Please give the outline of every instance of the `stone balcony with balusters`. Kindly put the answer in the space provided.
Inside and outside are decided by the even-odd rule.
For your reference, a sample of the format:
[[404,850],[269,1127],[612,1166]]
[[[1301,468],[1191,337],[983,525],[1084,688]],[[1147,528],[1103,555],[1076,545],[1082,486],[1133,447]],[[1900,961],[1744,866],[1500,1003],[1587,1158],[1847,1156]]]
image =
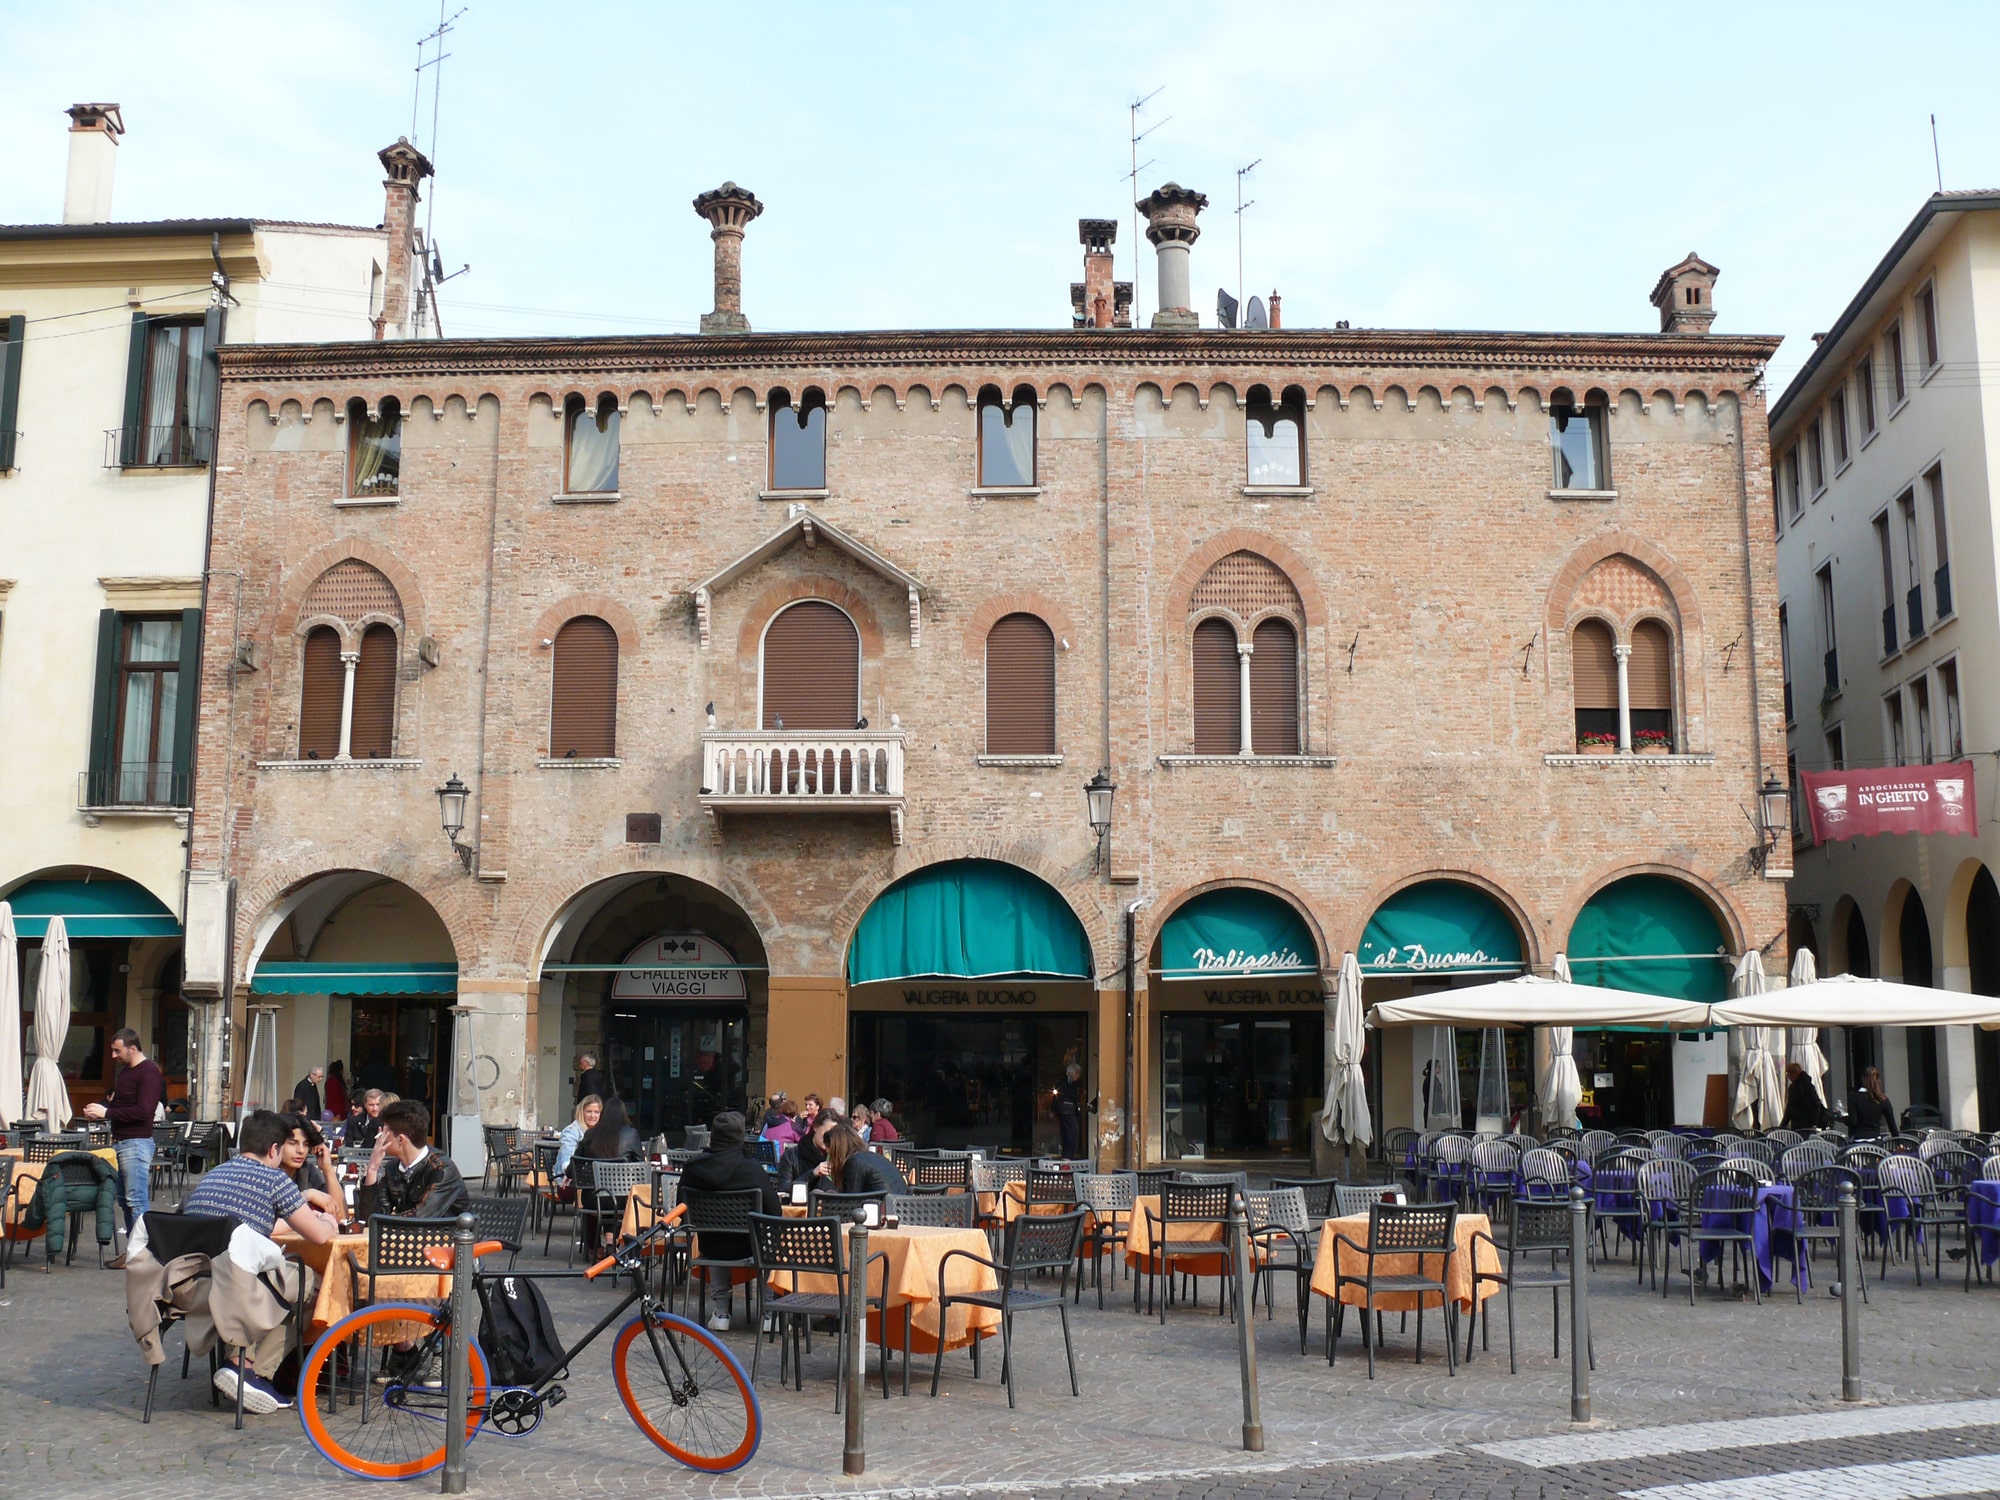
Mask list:
[[862,730],[839,731],[785,730],[703,733],[700,805],[722,827],[728,818],[745,815],[803,817],[824,814],[883,813],[888,819],[894,844],[903,841],[905,735],[895,727],[888,731]]

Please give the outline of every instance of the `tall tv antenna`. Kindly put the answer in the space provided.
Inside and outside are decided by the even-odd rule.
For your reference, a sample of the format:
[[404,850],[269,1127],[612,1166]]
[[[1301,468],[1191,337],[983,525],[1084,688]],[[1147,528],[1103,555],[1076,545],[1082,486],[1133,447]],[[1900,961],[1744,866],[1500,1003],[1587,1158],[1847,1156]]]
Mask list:
[[[417,140],[422,87],[426,70],[431,70],[433,101],[432,131],[427,155],[433,167],[420,260],[424,269],[424,285],[413,313],[413,328],[420,334],[424,313],[436,311],[436,285],[444,279],[435,249],[434,219],[438,186],[436,171],[440,115],[442,64],[450,54],[444,50],[446,39],[470,7],[463,7],[447,16],[447,0],[441,0],[439,25],[433,32],[418,40],[414,83],[411,140]],[[426,58],[426,51],[434,47],[434,54]]]
[[1236,170],[1236,187],[1237,205],[1235,210],[1238,242],[1239,282],[1238,305],[1244,304],[1244,211],[1254,204],[1254,200],[1246,201],[1243,197],[1244,179],[1262,162],[1260,158],[1247,165]]
[[1148,102],[1165,89],[1163,85],[1129,104],[1131,163],[1129,178],[1129,198],[1132,204],[1134,274],[1133,278],[1134,296],[1132,319],[1134,327],[1141,326],[1137,293],[1144,276],[1140,274],[1143,261],[1137,247],[1140,242],[1137,186],[1140,171],[1154,164],[1154,157],[1142,165],[1137,158],[1137,147],[1141,141],[1170,120],[1172,116],[1165,117],[1141,131],[1138,125],[1138,114]]
[[1943,188],[1941,166],[1941,156],[1939,150],[1937,126],[1935,112],[1929,116],[1933,141],[1934,163],[1938,192],[1943,193]]

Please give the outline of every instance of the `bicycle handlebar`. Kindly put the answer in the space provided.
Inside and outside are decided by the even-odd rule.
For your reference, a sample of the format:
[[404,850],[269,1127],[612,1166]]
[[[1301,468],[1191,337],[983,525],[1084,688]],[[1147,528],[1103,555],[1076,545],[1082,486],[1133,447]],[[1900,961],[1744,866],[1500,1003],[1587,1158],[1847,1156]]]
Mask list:
[[[447,1272],[453,1269],[455,1258],[455,1246],[431,1246],[424,1251],[425,1259],[440,1272]],[[498,1254],[507,1247],[498,1241],[479,1241],[471,1248],[475,1261],[478,1257]]]
[[598,1275],[619,1265],[622,1253],[629,1253],[675,1225],[685,1216],[686,1208],[684,1204],[678,1205],[621,1251],[617,1250],[583,1272],[585,1278],[594,1280]]

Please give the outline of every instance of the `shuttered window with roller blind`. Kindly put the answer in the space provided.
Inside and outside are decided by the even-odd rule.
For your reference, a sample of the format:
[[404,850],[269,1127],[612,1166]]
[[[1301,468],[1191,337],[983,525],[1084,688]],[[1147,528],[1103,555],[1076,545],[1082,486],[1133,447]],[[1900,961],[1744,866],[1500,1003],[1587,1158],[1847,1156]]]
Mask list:
[[1250,670],[1252,751],[1259,755],[1296,755],[1300,753],[1299,668],[1296,632],[1288,621],[1272,618],[1259,622],[1254,632]]
[[1227,621],[1212,617],[1197,623],[1192,636],[1194,754],[1233,755],[1241,751],[1240,667],[1235,630]]
[[761,726],[765,729],[853,730],[858,724],[860,645],[857,629],[846,613],[826,602],[809,600],[788,607],[773,619],[765,635],[763,648]]
[[1055,719],[1055,639],[1049,625],[1031,614],[1012,614],[1001,619],[990,629],[986,645],[986,754],[1042,756],[1057,754]]
[[340,657],[340,636],[332,627],[320,626],[310,632],[304,645],[298,736],[298,754],[301,759],[332,759],[339,753],[344,670]]
[[1672,638],[1666,627],[1656,621],[1643,621],[1632,629],[1631,654],[1628,663],[1628,682],[1634,749],[1673,750]]
[[556,635],[553,651],[549,756],[553,758],[610,758],[616,755],[616,714],[619,650],[615,630],[601,618],[583,616],[569,620]]
[[1613,637],[1609,626],[1597,619],[1582,622],[1571,632],[1573,691],[1578,748],[1607,744],[1616,748],[1618,724],[1618,689]]
[[370,625],[362,636],[355,674],[350,756],[355,759],[387,759],[393,755],[396,666],[396,634],[388,625]]

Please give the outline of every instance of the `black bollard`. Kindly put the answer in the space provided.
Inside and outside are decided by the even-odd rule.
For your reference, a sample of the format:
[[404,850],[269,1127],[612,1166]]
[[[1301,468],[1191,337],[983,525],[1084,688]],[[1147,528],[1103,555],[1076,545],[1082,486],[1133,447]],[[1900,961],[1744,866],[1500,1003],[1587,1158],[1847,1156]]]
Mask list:
[[1572,1374],[1572,1422],[1591,1422],[1589,1295],[1588,1271],[1589,1203],[1581,1185],[1572,1185],[1570,1192],[1571,1234]]
[[473,1337],[472,1298],[476,1220],[472,1213],[458,1215],[453,1238],[454,1249],[450,1301],[451,1337],[448,1344],[447,1389],[446,1456],[441,1479],[441,1494],[460,1494],[466,1492],[467,1478],[465,1455],[469,1412],[469,1349]]

